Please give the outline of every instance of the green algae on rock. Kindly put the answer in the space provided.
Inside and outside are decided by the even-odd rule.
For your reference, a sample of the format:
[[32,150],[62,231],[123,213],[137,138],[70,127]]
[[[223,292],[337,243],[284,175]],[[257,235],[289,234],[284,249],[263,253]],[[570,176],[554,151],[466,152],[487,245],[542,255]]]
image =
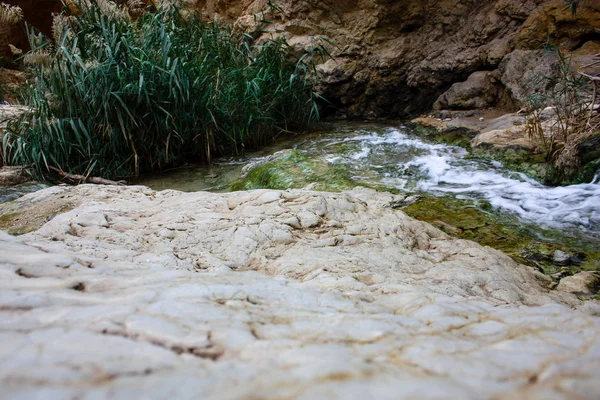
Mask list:
[[[472,240],[482,245],[488,246],[504,252],[517,262],[537,268],[548,275],[559,273],[570,275],[583,270],[600,270],[600,249],[592,244],[588,244],[555,230],[541,229],[532,225],[518,221],[516,217],[504,214],[495,210],[485,201],[462,200],[450,197],[421,196],[420,200],[401,209],[409,215],[417,219],[428,222],[451,235],[464,239]],[[559,266],[554,263],[553,255],[558,250],[571,254],[575,254],[574,261],[565,266]]]
[[69,211],[78,205],[81,199],[75,201],[68,196],[64,196],[58,194],[64,188],[58,187],[54,187],[46,190],[53,190],[58,193],[54,196],[45,196],[41,199],[37,199],[34,193],[32,196],[14,200],[0,204],[0,230],[6,230],[9,234],[17,236],[35,231],[57,215]]
[[365,186],[370,187],[370,185],[360,183],[354,179],[348,167],[342,164],[330,163],[324,160],[309,156],[306,151],[296,150],[286,150],[277,153],[279,156],[257,163],[241,178],[231,183],[230,187],[233,191],[259,189],[277,189],[302,188],[312,184],[314,189],[326,191],[339,191],[351,189],[356,186]]

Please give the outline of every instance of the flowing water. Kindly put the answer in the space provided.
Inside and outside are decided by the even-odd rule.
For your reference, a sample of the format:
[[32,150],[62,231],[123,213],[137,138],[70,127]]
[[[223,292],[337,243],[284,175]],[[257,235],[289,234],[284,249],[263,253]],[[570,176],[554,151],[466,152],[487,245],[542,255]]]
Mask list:
[[[547,187],[521,173],[506,171],[500,162],[486,162],[470,159],[466,150],[451,146],[425,143],[418,138],[407,133],[406,129],[389,128],[383,132],[368,132],[342,141],[359,143],[356,149],[345,156],[329,154],[329,162],[354,163],[376,170],[384,185],[401,191],[416,192],[428,192],[438,195],[451,194],[464,199],[485,199],[494,207],[515,214],[525,221],[535,223],[545,227],[572,230],[580,230],[600,238],[600,173],[591,183],[559,187]],[[391,157],[393,164],[388,163]]]
[[34,183],[32,184],[26,184],[15,186],[10,187],[6,187],[0,186],[0,204],[6,202],[16,199],[28,193],[31,193],[42,189],[48,187],[47,185]]

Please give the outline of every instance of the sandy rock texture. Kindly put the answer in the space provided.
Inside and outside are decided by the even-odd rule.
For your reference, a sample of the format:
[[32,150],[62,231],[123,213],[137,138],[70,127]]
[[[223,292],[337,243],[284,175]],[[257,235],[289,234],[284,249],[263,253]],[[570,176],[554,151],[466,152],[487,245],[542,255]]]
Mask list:
[[143,187],[126,188],[81,186],[49,188],[17,200],[27,214],[50,208],[53,202],[73,204],[71,210],[55,216],[39,229],[16,238],[0,232],[0,397],[15,399],[37,398],[266,399],[296,398],[303,399],[489,399],[509,398],[596,399],[600,394],[600,324],[598,303],[579,301],[574,295],[545,290],[546,278],[497,251],[451,237],[388,206],[395,196],[363,189],[340,193],[265,190],[224,194],[155,192]]
[[[474,147],[490,145],[501,148],[508,147],[513,147],[533,150],[536,143],[530,140],[527,133],[527,120],[524,115],[516,113],[510,113],[499,116],[496,110],[489,112],[478,113],[472,116],[466,116],[467,113],[457,112],[449,113],[449,118],[443,120],[433,115],[426,115],[413,119],[412,122],[427,127],[435,128],[441,135],[459,129],[463,129],[472,133],[473,137],[469,144]],[[554,121],[550,121],[543,126],[549,125]],[[548,110],[547,114],[552,113]]]

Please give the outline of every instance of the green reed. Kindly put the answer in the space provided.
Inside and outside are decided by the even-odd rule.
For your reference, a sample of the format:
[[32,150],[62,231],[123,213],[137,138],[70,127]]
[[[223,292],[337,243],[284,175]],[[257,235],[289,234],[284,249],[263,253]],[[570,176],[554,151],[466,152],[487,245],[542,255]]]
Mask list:
[[145,14],[134,21],[120,14],[106,15],[94,0],[85,6],[82,14],[64,25],[55,43],[31,34],[33,74],[29,87],[27,103],[34,111],[11,124],[2,146],[3,158],[8,164],[33,165],[38,175],[46,175],[53,167],[69,173],[107,177],[128,176],[159,170],[192,161],[210,162],[214,156],[239,153],[266,143],[283,130],[300,129],[319,117],[314,95],[306,74],[306,59],[292,61],[285,40],[269,40],[254,46],[248,36],[233,31],[230,27],[192,17],[183,18],[176,7]]

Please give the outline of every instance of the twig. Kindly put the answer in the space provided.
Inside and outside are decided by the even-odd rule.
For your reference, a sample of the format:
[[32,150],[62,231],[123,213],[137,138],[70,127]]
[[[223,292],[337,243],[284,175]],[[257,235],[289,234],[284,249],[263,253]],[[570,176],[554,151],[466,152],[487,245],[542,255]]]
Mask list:
[[103,185],[112,185],[121,186],[126,185],[126,181],[122,180],[118,181],[114,181],[99,177],[86,177],[82,175],[73,174],[67,173],[57,168],[49,166],[51,167],[48,167],[62,177],[69,180],[80,183],[89,183]]
[[587,74],[580,71],[579,70],[579,74],[588,78],[592,80],[593,81],[600,81],[600,76],[596,76]]

